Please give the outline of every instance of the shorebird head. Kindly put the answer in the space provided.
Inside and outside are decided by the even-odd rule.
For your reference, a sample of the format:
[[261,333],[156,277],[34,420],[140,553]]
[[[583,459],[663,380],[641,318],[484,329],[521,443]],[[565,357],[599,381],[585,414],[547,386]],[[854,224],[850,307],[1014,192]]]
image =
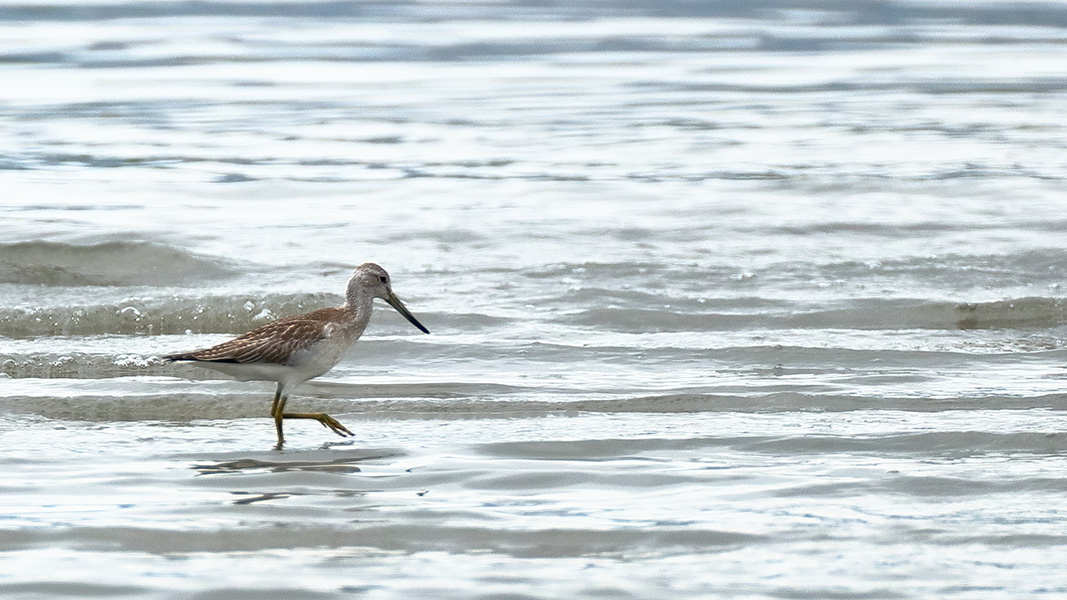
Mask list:
[[373,263],[364,263],[357,267],[349,283],[349,294],[351,298],[353,285],[361,288],[363,292],[372,297],[383,299],[413,325],[421,331],[428,334],[429,332],[408,310],[401,301],[391,289],[391,278],[383,268]]

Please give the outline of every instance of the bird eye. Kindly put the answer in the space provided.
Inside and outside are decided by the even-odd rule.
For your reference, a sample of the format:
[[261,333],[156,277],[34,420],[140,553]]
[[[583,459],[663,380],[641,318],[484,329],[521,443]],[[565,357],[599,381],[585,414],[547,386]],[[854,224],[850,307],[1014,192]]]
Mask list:
[[387,277],[385,276],[380,276],[378,280],[382,283],[387,283]]

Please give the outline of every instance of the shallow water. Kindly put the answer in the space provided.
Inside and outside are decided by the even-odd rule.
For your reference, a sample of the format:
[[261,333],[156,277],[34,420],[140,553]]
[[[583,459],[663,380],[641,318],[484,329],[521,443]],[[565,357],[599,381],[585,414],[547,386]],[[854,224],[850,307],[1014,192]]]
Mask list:
[[[0,595],[6,598],[118,597],[131,598],[1006,598],[1063,596],[1067,481],[1067,314],[1063,209],[1067,2],[767,2],[650,3],[26,2],[0,7],[0,465]],[[313,423],[289,423],[285,451],[272,451],[271,383],[237,382],[157,357],[215,343],[275,318],[338,303],[351,268],[371,259],[390,269],[397,294],[433,333],[424,337],[383,304],[354,351],[328,375],[300,387],[289,406],[331,413],[358,434],[344,440]]]

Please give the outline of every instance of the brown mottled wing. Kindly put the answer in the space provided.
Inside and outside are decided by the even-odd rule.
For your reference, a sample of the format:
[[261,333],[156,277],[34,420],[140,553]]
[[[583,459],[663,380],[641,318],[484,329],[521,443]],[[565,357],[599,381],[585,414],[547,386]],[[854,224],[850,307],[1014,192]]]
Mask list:
[[285,364],[293,353],[310,347],[317,342],[327,337],[333,309],[323,309],[312,313],[282,319],[259,327],[234,339],[212,347],[191,352],[166,356],[169,360],[186,360],[216,362],[259,363]]

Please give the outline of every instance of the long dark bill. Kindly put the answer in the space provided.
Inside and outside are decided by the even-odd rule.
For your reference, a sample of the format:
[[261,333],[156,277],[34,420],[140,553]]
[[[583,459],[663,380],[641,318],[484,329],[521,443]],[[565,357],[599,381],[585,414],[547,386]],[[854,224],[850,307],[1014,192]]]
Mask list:
[[408,310],[400,300],[394,293],[390,292],[389,297],[385,300],[389,304],[398,312],[413,325],[424,333],[429,334],[429,330],[420,323]]

